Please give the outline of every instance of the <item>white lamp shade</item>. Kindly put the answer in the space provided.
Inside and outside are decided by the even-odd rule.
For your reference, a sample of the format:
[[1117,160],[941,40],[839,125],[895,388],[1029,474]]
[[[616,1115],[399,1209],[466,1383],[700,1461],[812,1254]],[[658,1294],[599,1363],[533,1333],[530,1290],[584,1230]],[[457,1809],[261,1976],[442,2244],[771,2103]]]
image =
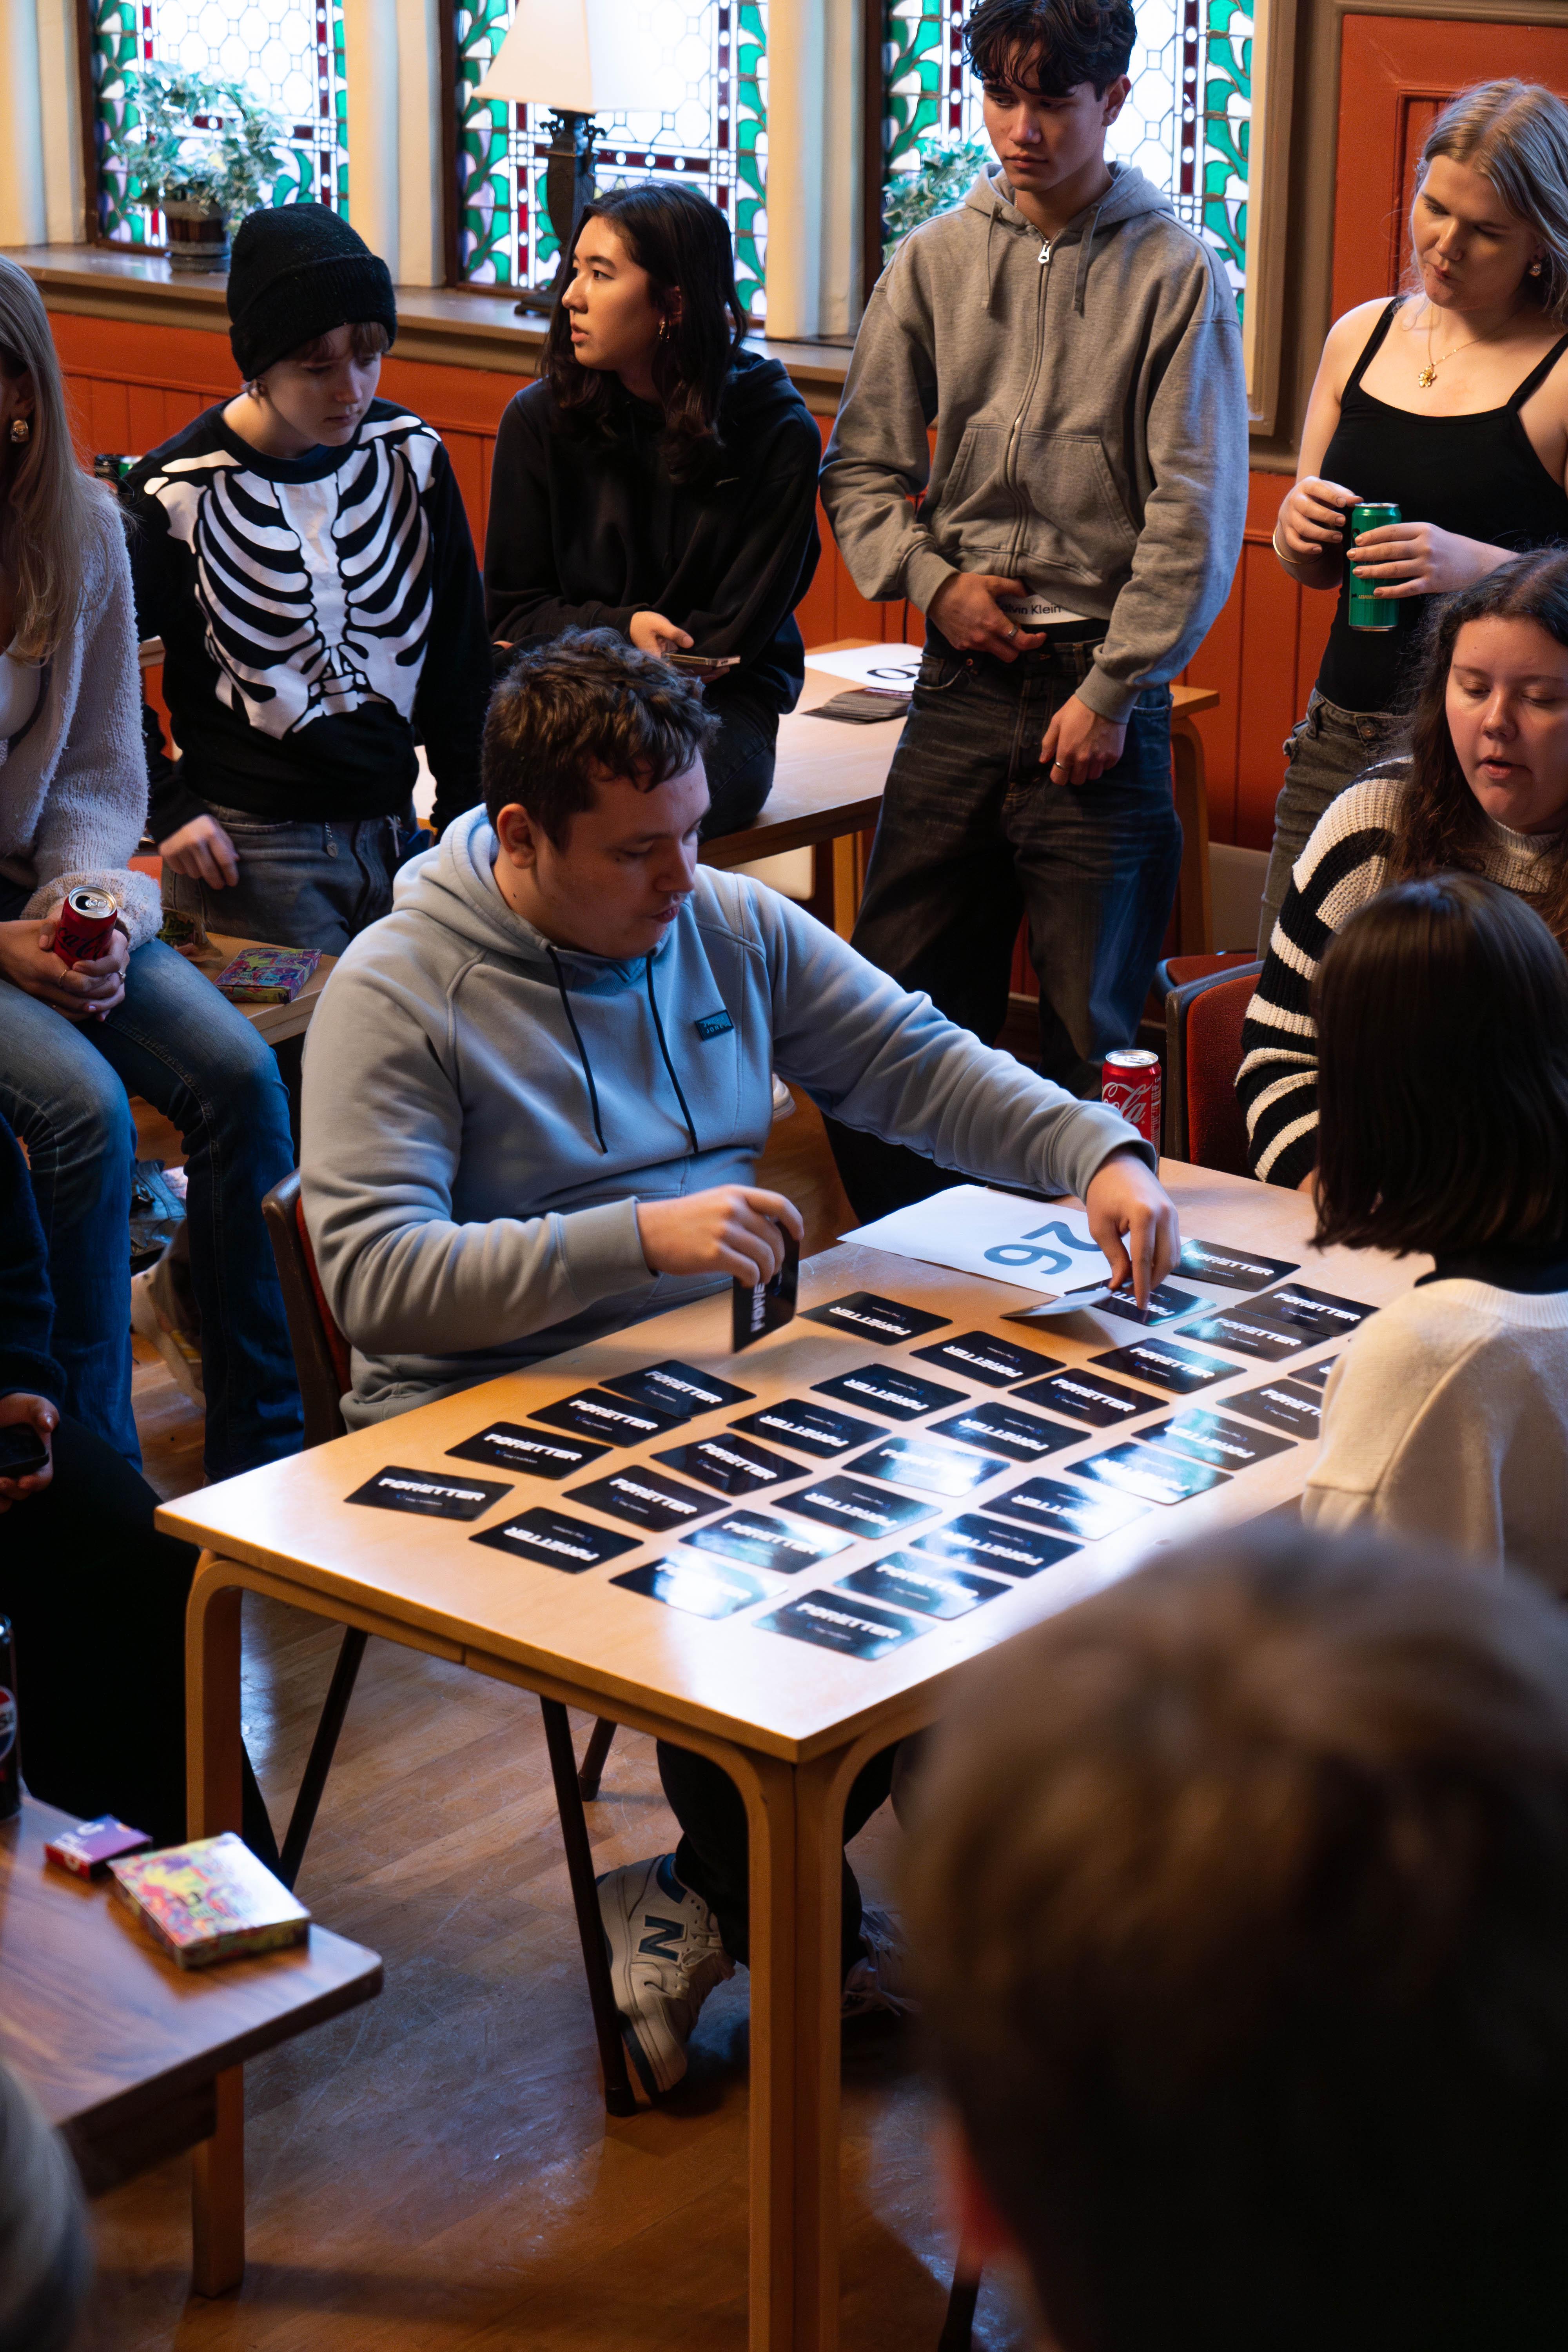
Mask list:
[[503,43],[476,92],[477,97],[535,104],[587,114],[615,112],[649,105],[658,62],[647,26],[647,11],[633,0],[520,0]]

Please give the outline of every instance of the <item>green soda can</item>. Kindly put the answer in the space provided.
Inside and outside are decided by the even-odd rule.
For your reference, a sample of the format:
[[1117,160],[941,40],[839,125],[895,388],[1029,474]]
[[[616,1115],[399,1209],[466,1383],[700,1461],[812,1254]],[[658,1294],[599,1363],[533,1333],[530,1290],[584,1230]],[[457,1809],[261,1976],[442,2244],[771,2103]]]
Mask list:
[[[1398,604],[1375,597],[1375,582],[1360,580],[1352,570],[1350,575],[1348,625],[1352,629],[1370,632],[1391,631],[1398,625]],[[1355,504],[1351,510],[1349,530],[1352,545],[1361,533],[1404,520],[1398,504],[1368,502]]]

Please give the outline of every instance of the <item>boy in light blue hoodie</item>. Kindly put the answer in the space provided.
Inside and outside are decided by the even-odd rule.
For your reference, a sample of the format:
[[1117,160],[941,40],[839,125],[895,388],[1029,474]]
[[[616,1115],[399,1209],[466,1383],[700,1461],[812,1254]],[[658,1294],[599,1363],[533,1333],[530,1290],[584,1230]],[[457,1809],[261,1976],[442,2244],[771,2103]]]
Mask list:
[[[701,753],[713,727],[694,684],[608,630],[572,634],[521,656],[493,698],[483,748],[486,806],[453,822],[438,848],[402,869],[393,913],[351,942],[323,994],[305,1053],[302,1170],[305,1213],[328,1301],[354,1350],[345,1415],[357,1427],[512,1370],[729,1284],[771,1277],[802,1221],[791,1202],[751,1181],[772,1122],[774,1070],[845,1124],[908,1146],[956,1175],[1078,1194],[1113,1269],[1145,1296],[1175,1262],[1180,1236],[1149,1145],[1111,1109],[1078,1099],[942,1018],[926,997],[908,994],[802,909],[760,884],[696,864],[708,794]],[[731,1784],[703,1759],[660,1749],[668,1790],[687,1834],[679,1853],[612,1874],[600,1889],[635,2080],[649,2095],[678,2081],[701,1998],[745,1955],[746,1825]],[[849,1794],[848,1835],[887,1793],[889,1758],[876,1759]],[[846,1872],[845,1975],[868,1969],[858,1893]]]

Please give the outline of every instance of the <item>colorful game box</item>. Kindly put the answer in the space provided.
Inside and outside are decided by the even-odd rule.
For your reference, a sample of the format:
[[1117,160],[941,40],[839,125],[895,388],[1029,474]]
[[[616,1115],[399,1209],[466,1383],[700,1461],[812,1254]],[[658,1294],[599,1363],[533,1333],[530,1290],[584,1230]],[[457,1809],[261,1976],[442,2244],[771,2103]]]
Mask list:
[[321,961],[320,950],[257,948],[243,950],[217,975],[216,986],[231,1003],[259,1004],[289,1003],[295,1001],[310,980]]
[[193,1969],[298,1944],[306,1939],[310,1913],[250,1852],[237,1834],[230,1832],[110,1864],[115,1892],[181,1969]]

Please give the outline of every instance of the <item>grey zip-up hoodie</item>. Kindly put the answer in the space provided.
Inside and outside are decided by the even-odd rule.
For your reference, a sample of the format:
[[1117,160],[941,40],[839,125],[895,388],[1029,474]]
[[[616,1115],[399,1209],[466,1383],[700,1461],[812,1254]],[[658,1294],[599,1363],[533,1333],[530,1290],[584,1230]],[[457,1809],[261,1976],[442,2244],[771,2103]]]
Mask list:
[[772,1123],[774,1067],[846,1123],[910,1145],[955,1172],[1080,1194],[1110,1153],[1131,1145],[1154,1164],[1138,1132],[1105,1106],[1078,1100],[942,1018],[926,996],[908,994],[789,900],[746,878],[700,866],[693,893],[654,955],[625,963],[555,948],[506,905],[492,877],[496,843],[482,809],[454,821],[438,847],[401,869],[393,913],[353,940],[335,968],[311,1024],[305,1055],[302,1162],[305,1213],[328,1301],[355,1351],[346,1416],[355,1427],[517,1368],[719,1287],[726,1278],[653,1276],[642,1256],[634,1202],[751,1181]]
[[1124,721],[1143,689],[1168,682],[1194,653],[1227,595],[1241,544],[1248,476],[1247,412],[1240,335],[1233,299],[1217,253],[1176,221],[1164,197],[1135,168],[1116,166],[1111,188],[1049,245],[1013,205],[999,167],[981,174],[962,205],[910,232],[878,283],[861,325],[822,478],[822,500],[856,586],[873,601],[906,596],[924,611],[952,571],[1006,575],[1110,627],[1079,697],[1106,719]]

